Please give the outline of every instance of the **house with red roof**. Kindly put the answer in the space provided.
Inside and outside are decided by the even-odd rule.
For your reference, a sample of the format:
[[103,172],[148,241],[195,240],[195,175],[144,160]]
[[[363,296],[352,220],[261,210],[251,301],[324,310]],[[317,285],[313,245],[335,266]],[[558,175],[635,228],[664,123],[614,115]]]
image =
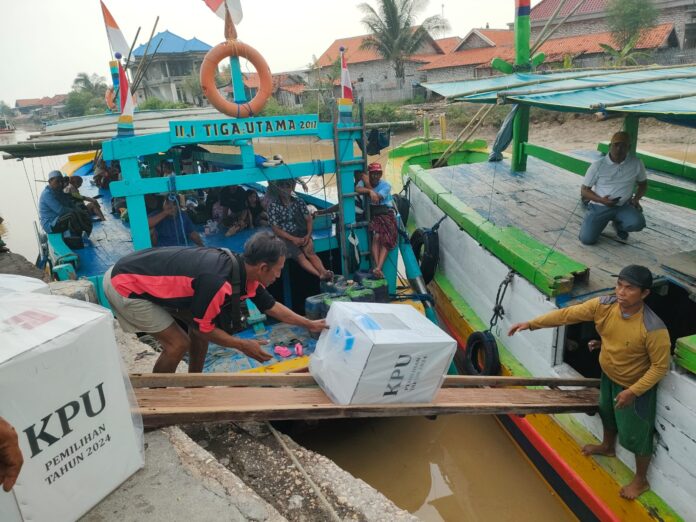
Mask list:
[[[487,77],[498,73],[489,66],[496,57],[512,63],[515,55],[512,30],[489,30],[473,29],[451,53],[437,58],[421,66],[419,70],[427,74],[428,81],[433,83]],[[547,56],[541,69],[559,66],[565,62],[571,62],[573,67],[594,67],[602,65],[606,58],[600,44],[613,45],[611,32],[603,32],[551,38],[538,49]],[[678,39],[674,24],[665,22],[645,31],[636,44],[636,50],[655,54],[663,50],[678,49]]]
[[[272,75],[272,97],[276,99],[280,105],[288,107],[297,107],[302,105],[303,101],[303,96],[307,88],[307,83],[305,74],[301,71],[291,72],[277,73]],[[243,73],[243,81],[245,88],[245,94],[248,100],[252,98],[257,94],[260,85],[260,81],[258,73],[254,72]],[[229,83],[220,90],[230,97],[233,89]]]
[[[606,32],[609,31],[605,11],[609,0],[567,0],[555,19],[559,21],[569,14],[582,2],[578,9],[558,30],[552,37],[556,38],[566,36],[575,36]],[[656,24],[660,25],[667,23],[673,24],[678,41],[678,48],[683,49],[696,48],[696,12],[694,0],[652,0],[659,13]],[[530,11],[530,19],[533,39],[540,33],[544,26],[559,6],[563,0],[542,0]]]
[[398,80],[392,63],[384,59],[375,49],[362,49],[361,45],[369,35],[336,39],[320,56],[315,63],[315,69],[310,72],[310,82],[316,84],[330,80],[338,88],[340,75],[334,68],[340,54],[339,48],[343,47],[347,64],[355,95],[363,98],[367,101],[393,101],[412,98],[419,84],[426,80],[426,75],[419,71],[420,67],[439,57],[446,55],[462,41],[457,36],[437,40],[428,36],[417,52],[406,58],[403,86]]
[[68,94],[59,94],[51,97],[45,96],[41,98],[21,99],[17,99],[15,103],[15,108],[21,115],[28,115],[33,113],[36,111],[58,111],[63,108],[68,97]]

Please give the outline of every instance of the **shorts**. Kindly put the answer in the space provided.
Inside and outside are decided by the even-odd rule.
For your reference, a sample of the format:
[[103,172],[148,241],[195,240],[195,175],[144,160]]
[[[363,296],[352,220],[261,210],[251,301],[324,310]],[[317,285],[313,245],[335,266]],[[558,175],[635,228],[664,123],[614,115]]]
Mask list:
[[103,279],[103,290],[114,314],[125,332],[132,333],[140,332],[147,333],[158,333],[165,330],[174,322],[174,318],[162,307],[144,299],[124,297],[115,290],[111,283],[112,266],[105,273]]
[[653,441],[655,430],[657,385],[635,399],[632,404],[624,408],[615,408],[614,404],[615,396],[626,389],[612,380],[602,371],[600,388],[599,411],[605,430],[618,432],[619,443],[625,448],[638,456],[650,456],[653,452]]

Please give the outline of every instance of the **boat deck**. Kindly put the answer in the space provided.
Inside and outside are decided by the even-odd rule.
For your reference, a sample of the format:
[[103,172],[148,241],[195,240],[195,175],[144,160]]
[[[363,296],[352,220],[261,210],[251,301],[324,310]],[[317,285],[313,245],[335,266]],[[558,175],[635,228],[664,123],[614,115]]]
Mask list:
[[[642,201],[647,223],[644,231],[633,233],[625,243],[617,237],[611,225],[606,228],[597,244],[588,246],[579,243],[578,236],[585,209],[580,202],[579,194],[582,177],[535,158],[529,156],[527,172],[511,174],[509,159],[496,163],[485,162],[445,167],[429,171],[442,186],[485,218],[499,226],[511,226],[519,228],[534,238],[552,247],[590,268],[589,281],[576,283],[572,291],[573,297],[612,288],[616,281],[610,274],[616,274],[623,266],[633,263],[648,266],[655,274],[667,277],[668,273],[661,265],[661,261],[671,255],[696,249],[696,211],[648,199]],[[648,170],[648,178],[696,190],[696,183]],[[583,152],[572,155],[591,161],[600,157],[600,153]]]
[[[85,247],[75,252],[79,258],[78,276],[87,277],[101,275],[120,258],[134,251],[131,237],[129,224],[122,222],[119,216],[110,213],[111,207],[111,195],[108,190],[100,189],[90,183],[91,176],[85,176],[81,191],[83,195],[93,197],[97,194],[101,196],[100,202],[106,221],[95,221],[92,233],[89,238],[85,240]],[[257,228],[244,230],[231,237],[225,237],[222,227],[216,234],[204,235],[204,225],[195,225],[206,246],[227,248],[234,252],[242,252],[244,244],[249,237],[261,229]],[[314,241],[329,239],[335,235],[335,226],[313,230]]]

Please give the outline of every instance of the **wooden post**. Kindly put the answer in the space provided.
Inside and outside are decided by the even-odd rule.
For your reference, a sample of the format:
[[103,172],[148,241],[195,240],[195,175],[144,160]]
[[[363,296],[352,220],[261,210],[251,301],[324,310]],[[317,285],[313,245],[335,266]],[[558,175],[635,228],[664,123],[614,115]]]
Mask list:
[[[531,27],[530,16],[530,4],[529,0],[516,0],[516,6],[514,32],[515,38],[515,66],[516,70],[529,70],[530,66],[530,47],[529,43]],[[521,172],[526,170],[527,156],[522,145],[528,140],[529,118],[529,107],[520,105],[513,122],[513,137],[511,170],[514,172]]]
[[630,146],[630,152],[634,154],[636,153],[638,133],[639,123],[639,117],[636,115],[627,115],[624,119],[623,130],[629,134],[631,139]]

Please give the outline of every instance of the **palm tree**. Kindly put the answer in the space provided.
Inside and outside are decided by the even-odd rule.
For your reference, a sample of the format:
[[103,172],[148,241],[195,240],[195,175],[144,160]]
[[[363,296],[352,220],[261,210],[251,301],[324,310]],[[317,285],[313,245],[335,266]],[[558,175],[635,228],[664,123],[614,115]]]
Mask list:
[[397,77],[402,83],[405,75],[404,64],[408,56],[416,53],[424,42],[429,38],[431,33],[447,30],[450,26],[445,19],[438,15],[428,17],[419,25],[415,25],[417,15],[427,6],[428,0],[379,0],[377,10],[367,3],[363,3],[358,6],[365,15],[361,21],[372,33],[361,43],[361,49],[374,49],[385,59],[392,62]]

